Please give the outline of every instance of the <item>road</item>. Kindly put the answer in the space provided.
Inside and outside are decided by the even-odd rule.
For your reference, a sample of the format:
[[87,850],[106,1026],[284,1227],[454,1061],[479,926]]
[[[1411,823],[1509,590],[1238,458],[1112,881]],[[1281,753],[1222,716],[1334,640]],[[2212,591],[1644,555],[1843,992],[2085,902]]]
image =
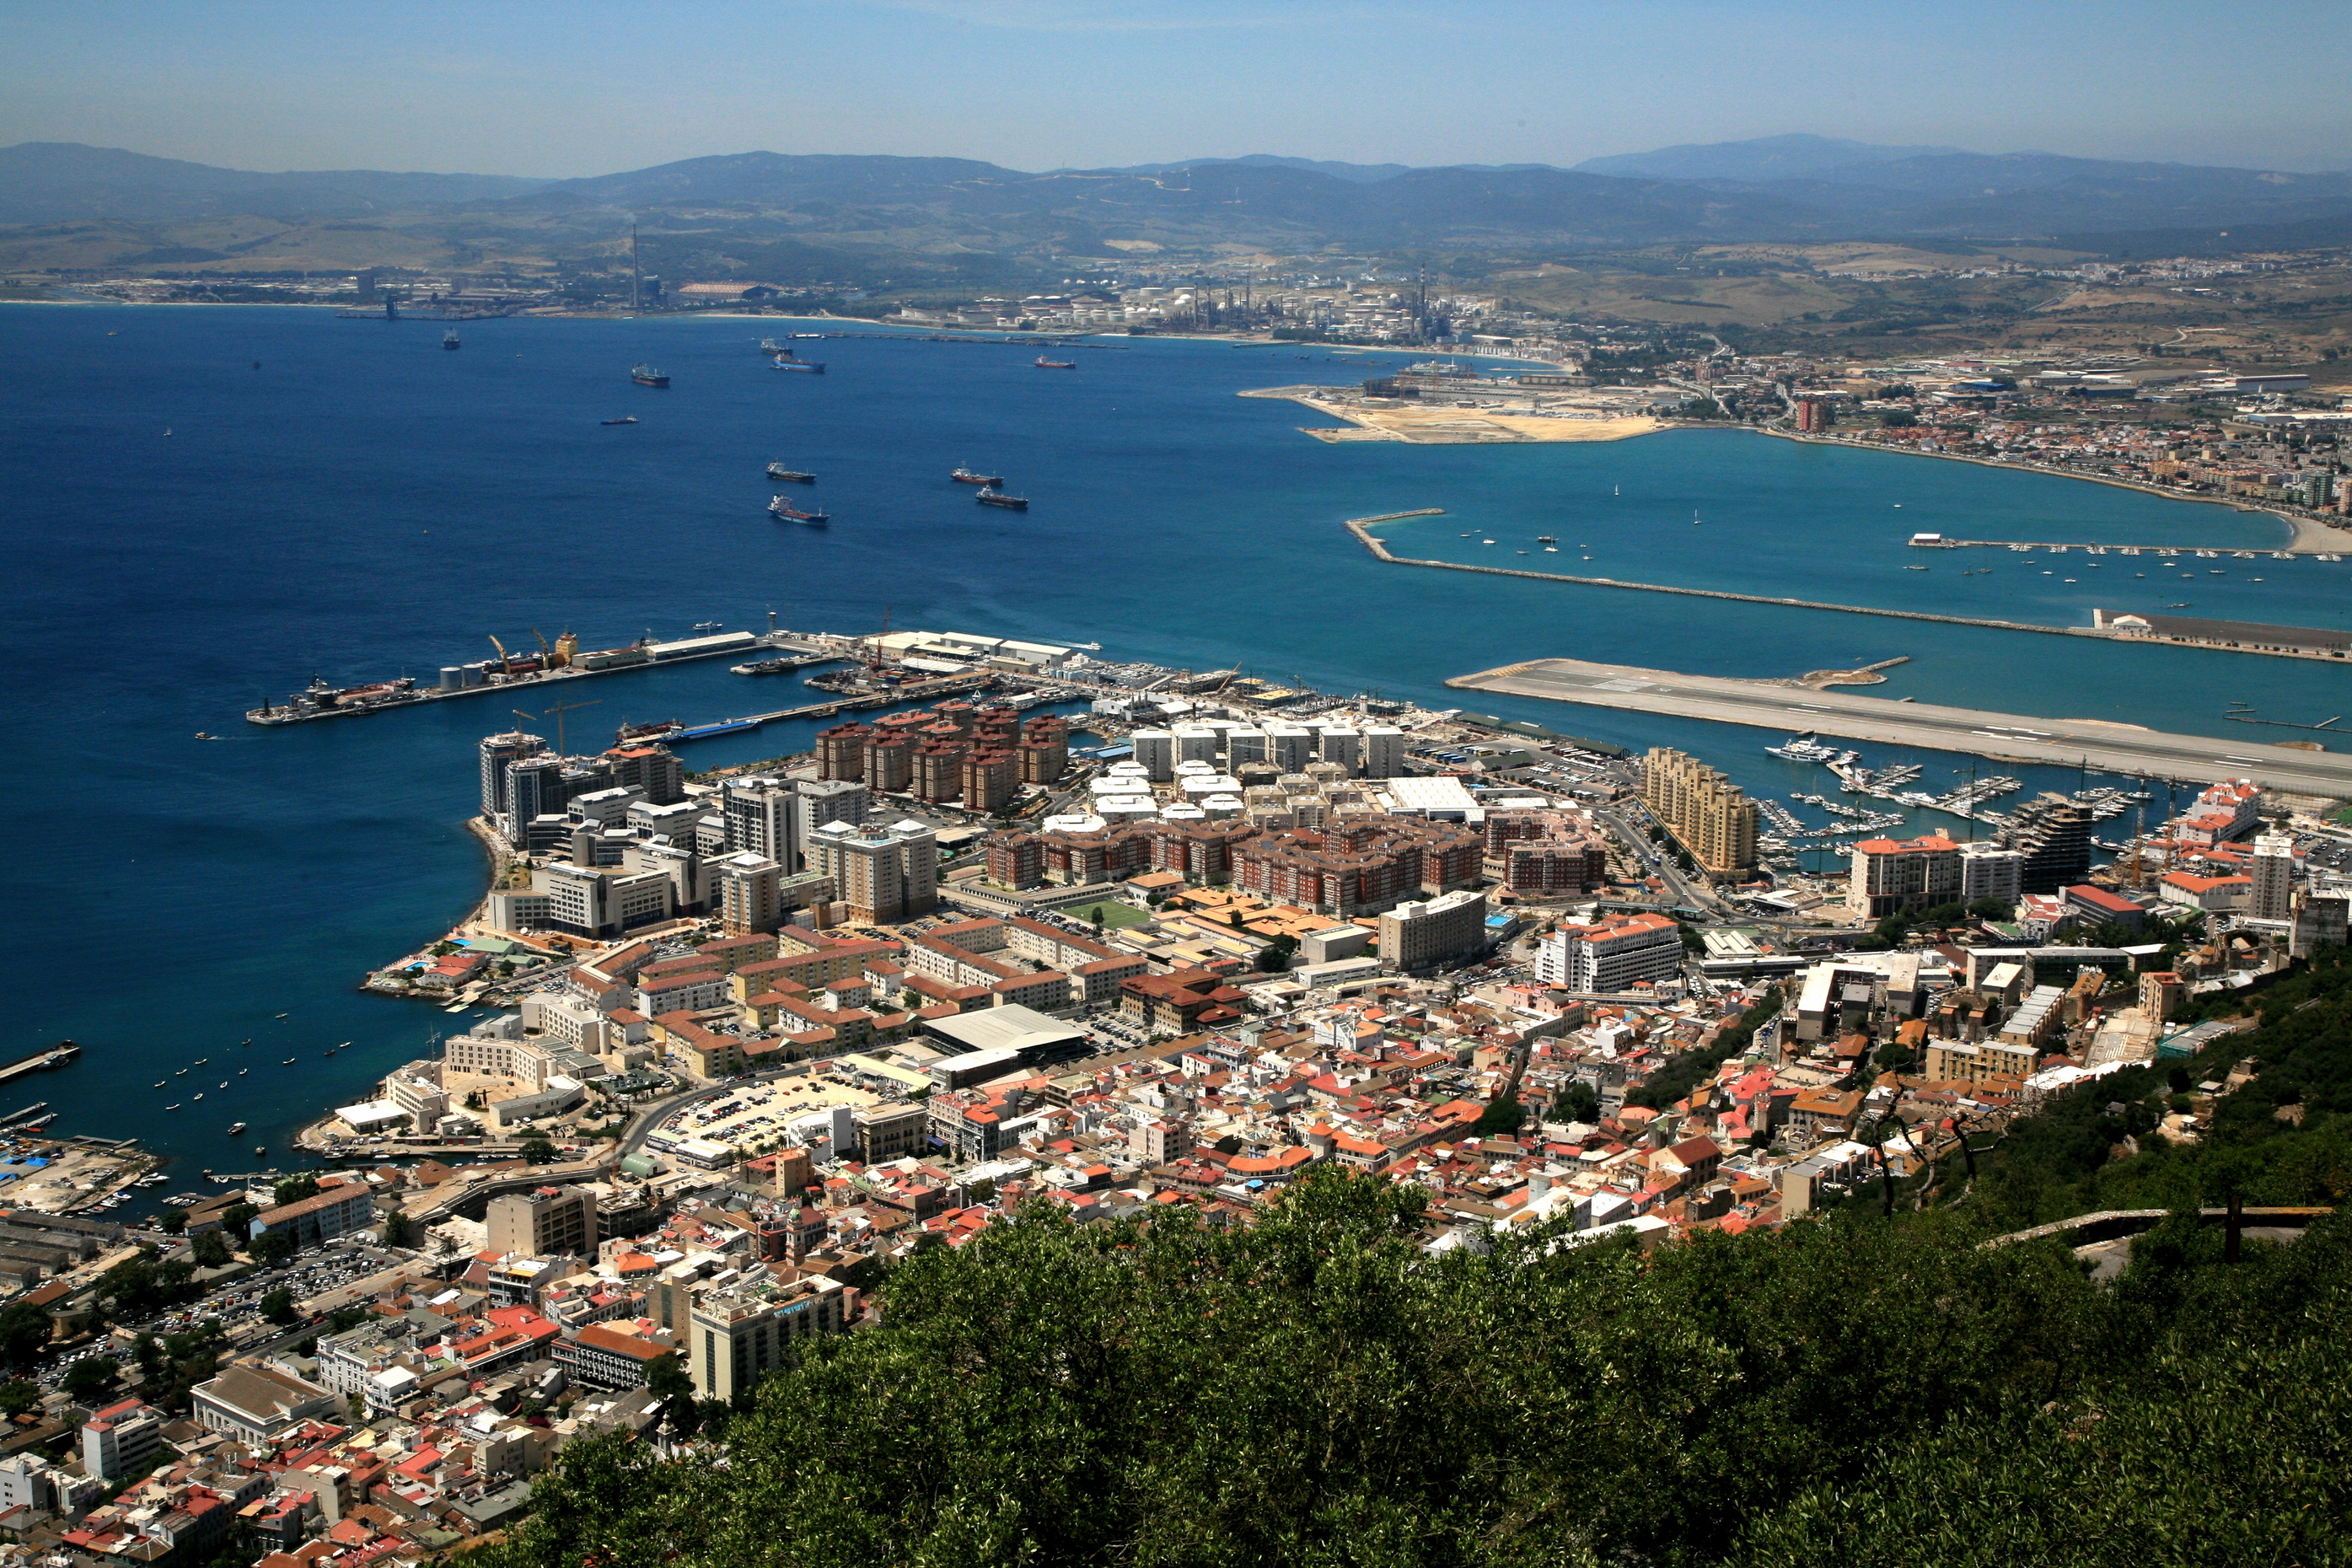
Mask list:
[[2003,761],[2089,767],[2113,773],[2204,782],[2246,777],[2267,788],[2333,798],[2352,797],[2352,755],[2297,751],[2251,742],[2169,733],[2115,723],[2005,713],[1798,689],[1776,684],[1549,658],[1456,678],[1446,685],[1601,707],[1707,720],[1763,729],[1978,754]]

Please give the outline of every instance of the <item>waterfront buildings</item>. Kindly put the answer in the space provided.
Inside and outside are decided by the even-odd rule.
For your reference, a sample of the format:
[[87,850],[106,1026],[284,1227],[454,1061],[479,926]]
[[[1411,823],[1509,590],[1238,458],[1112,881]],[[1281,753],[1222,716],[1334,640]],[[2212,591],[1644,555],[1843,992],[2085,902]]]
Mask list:
[[852,921],[886,923],[928,914],[936,901],[937,841],[933,829],[908,818],[889,826],[861,826],[834,821],[811,831],[807,847],[810,869],[830,879],[837,900],[845,905]]
[[1708,873],[1734,876],[1754,867],[1759,817],[1758,806],[1717,770],[1674,748],[1654,748],[1646,754],[1642,768],[1641,798],[1653,816]]

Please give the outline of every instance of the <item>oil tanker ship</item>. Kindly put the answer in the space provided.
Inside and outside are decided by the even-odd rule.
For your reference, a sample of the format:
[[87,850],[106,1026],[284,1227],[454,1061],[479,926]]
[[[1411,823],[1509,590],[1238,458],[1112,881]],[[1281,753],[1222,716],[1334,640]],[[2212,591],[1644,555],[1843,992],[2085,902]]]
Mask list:
[[641,363],[632,367],[631,379],[635,384],[658,388],[667,388],[670,384],[670,378],[667,373],[662,372],[648,364]]

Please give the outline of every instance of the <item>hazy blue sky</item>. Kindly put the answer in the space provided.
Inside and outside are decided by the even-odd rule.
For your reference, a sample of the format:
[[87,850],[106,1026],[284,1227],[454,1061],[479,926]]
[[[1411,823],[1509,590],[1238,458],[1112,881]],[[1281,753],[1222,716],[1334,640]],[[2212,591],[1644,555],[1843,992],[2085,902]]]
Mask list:
[[966,155],[1033,170],[1265,152],[1363,162],[1548,162],[1799,130],[1877,141],[2310,169],[2352,167],[2352,9],[2342,0],[1969,0],[1963,4],[1837,0],[748,0],[341,5],[308,0],[0,0],[0,141],[69,140],[258,170],[352,167],[576,176],[746,150]]

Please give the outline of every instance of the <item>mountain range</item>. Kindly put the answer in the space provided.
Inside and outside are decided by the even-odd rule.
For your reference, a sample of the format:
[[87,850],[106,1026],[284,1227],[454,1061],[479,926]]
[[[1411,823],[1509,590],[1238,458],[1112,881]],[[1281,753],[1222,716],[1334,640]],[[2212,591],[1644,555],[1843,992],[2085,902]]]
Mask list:
[[1091,256],[1215,246],[1509,248],[1851,239],[2058,239],[2107,248],[2147,230],[2211,247],[2228,228],[2242,247],[2294,233],[2308,245],[2352,237],[2352,176],[1878,144],[1794,134],[1593,159],[1577,166],[1357,164],[1267,155],[1033,174],[969,159],[740,153],[576,179],[350,171],[257,174],[73,143],[29,142],[0,150],[0,225],[163,224],[242,215],[288,221],[422,214],[488,233],[522,223],[604,228],[634,217],[652,230],[756,233],[763,242],[869,248],[881,238],[924,252]]

